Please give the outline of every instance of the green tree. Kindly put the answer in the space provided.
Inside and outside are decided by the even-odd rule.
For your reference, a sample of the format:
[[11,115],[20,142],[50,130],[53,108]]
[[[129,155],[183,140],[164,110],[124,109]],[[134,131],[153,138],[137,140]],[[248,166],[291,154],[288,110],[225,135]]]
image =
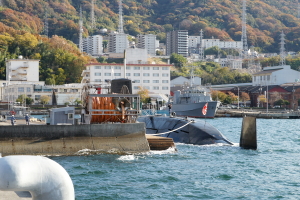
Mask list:
[[44,105],[49,103],[50,99],[50,97],[46,95],[42,95],[40,98],[40,102],[43,106],[44,108]]
[[182,67],[187,63],[187,59],[183,56],[175,53],[172,53],[170,57],[170,62],[175,64],[176,67]]
[[56,73],[57,73],[55,77],[55,84],[58,85],[63,85],[66,81],[66,76],[64,72],[64,69],[60,68],[58,68]]
[[141,102],[144,103],[148,103],[149,99],[149,90],[143,87],[139,86],[139,89],[137,93],[138,94],[140,95]]

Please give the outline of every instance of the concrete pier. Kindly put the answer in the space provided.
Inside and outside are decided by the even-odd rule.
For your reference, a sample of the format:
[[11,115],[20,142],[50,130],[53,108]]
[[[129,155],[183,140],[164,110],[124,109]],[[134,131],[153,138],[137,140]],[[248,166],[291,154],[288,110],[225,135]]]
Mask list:
[[90,150],[82,153],[99,153],[103,152],[108,153],[135,153],[146,152],[150,150],[149,144],[145,135],[145,123],[119,124],[102,124],[80,125],[38,125],[0,126],[0,151],[3,156],[10,155],[45,155],[49,156],[54,155],[80,155],[80,150]]

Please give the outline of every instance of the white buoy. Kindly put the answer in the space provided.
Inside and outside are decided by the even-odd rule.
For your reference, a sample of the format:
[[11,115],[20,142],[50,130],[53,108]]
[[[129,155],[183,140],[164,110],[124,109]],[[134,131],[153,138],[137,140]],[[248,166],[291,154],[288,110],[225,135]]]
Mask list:
[[74,200],[75,196],[74,187],[71,179],[69,175],[63,167],[54,161],[48,158],[39,156],[12,156],[0,157],[0,190],[5,191],[29,191],[31,194],[33,200]]

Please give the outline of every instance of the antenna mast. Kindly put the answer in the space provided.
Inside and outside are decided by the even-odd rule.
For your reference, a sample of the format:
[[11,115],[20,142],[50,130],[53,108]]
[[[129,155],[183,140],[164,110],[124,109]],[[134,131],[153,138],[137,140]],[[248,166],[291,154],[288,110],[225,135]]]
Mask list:
[[123,24],[122,9],[122,0],[119,0],[119,22],[118,31],[121,35],[122,34],[124,33],[123,28]]
[[48,23],[48,12],[46,8],[46,7],[45,5],[45,9],[44,24],[44,34],[48,39],[49,35],[49,31],[48,26],[49,28]]
[[82,12],[82,8],[80,4],[80,12],[79,27],[79,48],[82,53],[83,51],[83,41],[82,37],[83,29],[83,25]]
[[203,61],[204,59],[203,44],[203,31],[201,28],[200,33],[200,40],[199,53],[199,57],[200,61]]
[[281,45],[280,49],[280,53],[281,63],[282,66],[285,65],[285,56],[286,58],[285,53],[285,46],[284,48],[285,40],[285,33],[284,35],[283,30],[280,35],[281,37],[280,41],[281,39],[280,45]]
[[297,16],[299,20],[300,17],[300,5],[299,0],[298,0],[297,11],[298,11]]
[[246,20],[247,20],[246,15],[246,0],[243,0],[242,11],[242,35],[241,39],[243,46],[243,57],[246,58],[247,56],[248,48],[247,39],[247,35]]
[[94,12],[95,14],[94,10],[95,0],[91,0],[91,28],[94,29],[96,28],[96,22]]

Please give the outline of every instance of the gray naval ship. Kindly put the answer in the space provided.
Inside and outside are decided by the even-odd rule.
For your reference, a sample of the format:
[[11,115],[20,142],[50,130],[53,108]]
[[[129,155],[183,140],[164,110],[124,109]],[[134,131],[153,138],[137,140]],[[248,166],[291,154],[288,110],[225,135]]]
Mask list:
[[220,103],[219,101],[213,101],[209,92],[209,90],[203,87],[199,86],[200,87],[191,87],[186,89],[182,91],[176,91],[174,92],[173,101],[171,105],[171,111],[173,115],[180,116],[184,116],[196,118],[214,118],[215,115]]

